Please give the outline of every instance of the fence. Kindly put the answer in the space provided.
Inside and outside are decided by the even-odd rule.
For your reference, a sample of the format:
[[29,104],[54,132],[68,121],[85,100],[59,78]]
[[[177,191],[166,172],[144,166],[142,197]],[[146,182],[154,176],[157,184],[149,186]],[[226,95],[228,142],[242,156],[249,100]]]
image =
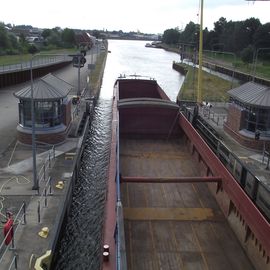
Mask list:
[[[18,230],[21,225],[26,225],[26,204],[24,201],[14,219],[12,224],[6,233],[4,238],[0,246],[0,264],[10,259],[10,263],[7,269],[13,269],[18,270],[17,260],[18,262],[18,256],[15,251],[16,251],[15,238],[16,240],[16,234]],[[43,188],[41,192],[37,191],[37,195],[40,195],[40,199],[38,200],[37,211],[37,220],[39,224],[41,221],[41,216],[42,210],[48,206],[48,196],[52,196],[52,180],[49,175],[49,171],[52,167],[55,159],[55,147],[53,146],[49,151],[48,155],[45,158],[44,163],[38,173],[38,180],[39,184],[43,185]],[[13,253],[9,253],[10,250]],[[8,264],[5,262],[6,266]]]
[[[213,121],[217,126],[223,126],[223,123],[227,121],[227,113],[219,113],[214,110],[212,106],[212,105],[208,106],[203,106],[200,111],[200,114],[204,116],[202,117],[208,118],[208,119]],[[225,103],[223,107],[226,108],[227,106]]]
[[53,195],[52,190],[52,180],[50,176],[49,177],[42,192],[41,191],[40,199],[38,201],[37,211],[38,219],[38,223],[42,222],[41,221],[41,211],[45,208],[47,208],[48,204],[48,196],[49,196]]
[[[42,182],[41,181],[42,179],[45,184],[46,180],[46,175],[48,180],[49,178],[49,171],[52,167],[53,166],[53,162],[55,159],[55,148],[53,145],[52,147],[49,151],[47,156],[46,157],[44,161],[44,163],[40,169],[37,175],[38,179],[38,181],[39,187]],[[37,191],[39,196],[39,188]]]
[[[12,224],[9,229],[6,233],[5,237],[2,242],[0,246],[0,250],[1,254],[0,263],[1,264],[7,255],[8,251],[14,251],[13,253],[11,262],[8,269],[13,269],[10,267],[14,266],[14,269],[17,269],[17,255],[15,252],[15,239],[16,233],[19,227],[26,224],[26,205],[24,201],[14,219]],[[7,240],[9,239],[12,234],[13,236],[12,238],[11,236],[11,241]]]
[[[63,62],[70,61],[71,61],[71,57],[67,55],[63,56],[50,56],[52,57],[44,56],[40,55],[40,58],[33,60],[33,68],[35,68],[49,65]],[[30,61],[22,61],[22,62],[14,64],[2,65],[0,65],[0,73],[6,73],[10,72],[21,71],[30,69]]]

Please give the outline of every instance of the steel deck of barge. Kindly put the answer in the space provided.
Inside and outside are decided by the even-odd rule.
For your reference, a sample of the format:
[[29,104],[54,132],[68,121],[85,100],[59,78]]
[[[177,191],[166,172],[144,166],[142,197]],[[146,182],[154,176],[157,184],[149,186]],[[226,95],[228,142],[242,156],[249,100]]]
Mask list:
[[[128,269],[133,270],[138,269],[142,270],[161,269],[195,269],[232,270],[236,269],[243,270],[254,269],[252,265],[226,220],[215,199],[211,194],[206,183],[166,183],[167,178],[200,176],[196,162],[189,152],[183,140],[142,140],[120,138],[120,162],[122,178],[137,177],[143,182],[121,182],[121,194],[124,211],[124,222]],[[146,183],[149,177],[166,180],[162,183]]]

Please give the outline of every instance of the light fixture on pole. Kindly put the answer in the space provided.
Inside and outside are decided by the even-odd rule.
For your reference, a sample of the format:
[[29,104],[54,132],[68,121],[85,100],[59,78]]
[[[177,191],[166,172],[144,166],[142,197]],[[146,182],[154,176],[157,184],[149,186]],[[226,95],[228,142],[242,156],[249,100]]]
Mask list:
[[37,177],[36,162],[36,150],[35,131],[35,113],[34,98],[33,79],[33,60],[36,55],[32,55],[30,62],[30,71],[31,89],[31,111],[32,129],[32,147],[33,165],[33,185],[32,189],[35,190],[37,190],[39,193],[39,185]]
[[253,72],[252,81],[254,82],[256,74],[257,63],[258,59],[259,51],[270,50],[270,47],[266,48],[259,48],[256,50],[254,64]]
[[197,102],[199,105],[202,101],[202,68],[203,60],[202,56],[203,52],[203,0],[201,0],[200,5],[201,5],[200,18],[200,28],[199,45],[199,62],[198,79],[198,85],[197,98]]
[[[41,56],[41,54],[36,54],[31,56],[30,65],[30,71],[31,91],[31,111],[32,131],[32,146],[33,166],[33,185],[32,189],[35,190],[37,190],[39,193],[39,180],[37,176],[36,154],[36,141],[35,137],[36,133],[35,112],[35,99],[34,92],[33,73],[33,61],[35,57],[40,56]],[[59,56],[66,57],[66,55],[62,54],[42,54],[43,57],[44,56]]]

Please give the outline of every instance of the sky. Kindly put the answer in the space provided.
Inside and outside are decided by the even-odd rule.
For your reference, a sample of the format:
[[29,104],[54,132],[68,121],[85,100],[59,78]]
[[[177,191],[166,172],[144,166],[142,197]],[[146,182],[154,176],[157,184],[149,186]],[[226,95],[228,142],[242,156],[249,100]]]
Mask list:
[[[199,24],[199,9],[200,0],[82,0],[78,1],[48,0],[14,0],[10,1],[2,1],[0,9],[0,22],[9,23],[16,25],[30,25],[41,28],[52,28],[56,27],[89,30],[95,29],[100,30],[116,31],[121,30],[125,32],[138,31],[145,33],[161,34],[167,29],[178,27],[183,30],[188,22],[192,21]],[[270,1],[264,1],[250,2],[243,0],[204,0],[204,17],[203,28],[207,27],[210,31],[214,26],[214,22],[218,21],[220,17],[225,17],[227,21],[231,20],[235,21],[242,20],[252,17],[258,18],[263,24],[269,22]]]

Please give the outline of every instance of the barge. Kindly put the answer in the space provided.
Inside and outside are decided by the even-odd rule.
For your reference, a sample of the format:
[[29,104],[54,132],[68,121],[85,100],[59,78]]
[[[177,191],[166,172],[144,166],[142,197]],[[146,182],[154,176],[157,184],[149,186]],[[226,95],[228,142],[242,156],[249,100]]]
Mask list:
[[270,227],[267,217],[262,213],[230,172],[203,139],[183,113],[178,105],[170,100],[154,79],[135,76],[128,77],[120,76],[114,85],[111,151],[107,190],[107,201],[105,209],[102,263],[101,269],[148,269],[237,269],[241,270],[270,269]]

